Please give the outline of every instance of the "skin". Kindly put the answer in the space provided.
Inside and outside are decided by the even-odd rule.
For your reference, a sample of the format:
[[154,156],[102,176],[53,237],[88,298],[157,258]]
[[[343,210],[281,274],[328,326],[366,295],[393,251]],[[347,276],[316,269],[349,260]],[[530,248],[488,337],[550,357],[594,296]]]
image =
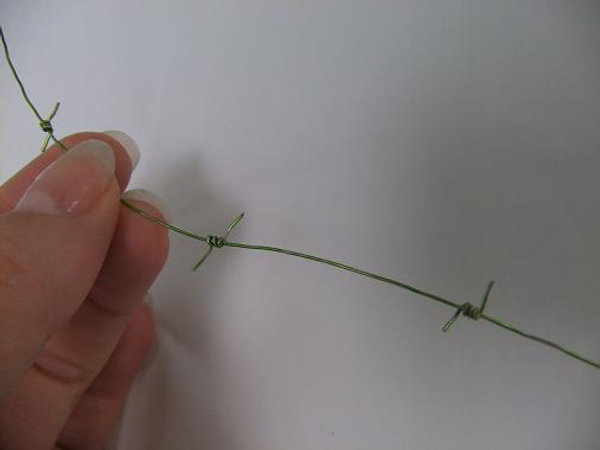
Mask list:
[[[115,153],[116,164],[115,177],[79,217],[69,219],[12,211],[38,174],[65,153],[55,146],[35,159],[0,187],[0,448],[14,450],[60,449],[89,450],[104,448],[131,385],[152,344],[154,327],[150,311],[143,303],[149,289],[166,261],[168,250],[168,231],[137,215],[119,203],[119,197],[126,187],[131,174],[131,162],[125,151],[117,141],[102,133],[77,133],[62,140],[69,148],[87,139],[101,140],[110,145]],[[130,200],[136,206],[162,219],[160,212],[145,202]]]

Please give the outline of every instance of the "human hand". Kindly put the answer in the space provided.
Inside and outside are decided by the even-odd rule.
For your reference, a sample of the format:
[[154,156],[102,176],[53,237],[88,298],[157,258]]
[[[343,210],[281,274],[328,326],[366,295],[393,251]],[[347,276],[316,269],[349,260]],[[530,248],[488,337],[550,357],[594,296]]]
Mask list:
[[[67,449],[99,449],[105,446],[111,429],[134,378],[150,347],[154,329],[150,312],[142,302],[164,263],[168,252],[168,232],[121,205],[119,200],[139,156],[134,142],[122,133],[78,133],[62,140],[70,150],[66,153],[56,145],[41,155],[0,187],[0,448],[8,450]],[[125,194],[131,204],[167,221],[159,200],[146,192],[133,191]]]

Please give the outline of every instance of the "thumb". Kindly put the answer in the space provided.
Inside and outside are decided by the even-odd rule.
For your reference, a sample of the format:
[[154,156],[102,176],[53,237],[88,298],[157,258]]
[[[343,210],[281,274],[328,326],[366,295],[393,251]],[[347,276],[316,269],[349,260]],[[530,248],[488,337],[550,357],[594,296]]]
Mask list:
[[40,173],[13,210],[0,216],[0,364],[0,401],[31,365],[44,343],[72,316],[91,288],[104,260],[117,222],[119,207],[119,189],[114,175],[115,156],[111,146],[99,140],[87,140],[75,146]]

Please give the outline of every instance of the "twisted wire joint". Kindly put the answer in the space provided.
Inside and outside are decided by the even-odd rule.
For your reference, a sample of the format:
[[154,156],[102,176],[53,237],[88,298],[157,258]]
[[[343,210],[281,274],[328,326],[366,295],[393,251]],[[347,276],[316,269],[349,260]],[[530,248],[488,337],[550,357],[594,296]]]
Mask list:
[[50,139],[53,138],[55,139],[53,134],[54,130],[51,122],[54,117],[58,111],[61,103],[57,102],[54,107],[52,111],[46,119],[40,120],[39,125],[43,132],[47,134],[42,145],[41,152],[45,152],[48,146]]
[[240,223],[244,216],[244,213],[241,213],[231,222],[224,236],[209,235],[205,238],[205,242],[209,247],[204,254],[194,266],[191,271],[197,271],[199,267],[203,264],[211,253],[214,248],[221,248],[226,245],[228,236],[235,226]]
[[206,243],[211,247],[221,248],[225,245],[226,241],[223,237],[221,237],[213,235],[208,235],[207,238]]
[[44,131],[46,133],[53,133],[54,131],[50,120],[41,120],[39,124],[43,132]]
[[485,307],[489,298],[490,293],[494,283],[494,281],[490,281],[485,292],[480,306],[478,307],[474,305],[469,302],[466,302],[458,306],[457,307],[456,311],[450,319],[446,323],[443,327],[441,331],[445,332],[449,331],[452,326],[460,316],[460,314],[473,320],[477,320],[482,317]]

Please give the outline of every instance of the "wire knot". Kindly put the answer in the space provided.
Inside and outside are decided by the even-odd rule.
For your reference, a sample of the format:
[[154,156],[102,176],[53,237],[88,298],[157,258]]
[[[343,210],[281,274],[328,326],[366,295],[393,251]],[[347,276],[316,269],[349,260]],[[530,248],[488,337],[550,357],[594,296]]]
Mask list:
[[485,292],[480,306],[478,307],[474,305],[469,302],[466,302],[461,305],[456,305],[456,310],[452,317],[445,324],[442,329],[443,332],[447,332],[461,315],[469,318],[473,320],[477,320],[482,317],[486,305],[492,288],[495,281],[490,281]]
[[475,320],[479,319],[481,315],[481,311],[480,309],[469,302],[466,302],[460,306],[459,310],[462,315],[472,319]]
[[203,239],[209,247],[204,254],[194,266],[192,270],[195,271],[204,263],[214,248],[220,248],[224,247],[227,243],[227,239],[230,233],[237,224],[241,221],[244,216],[244,213],[240,213],[230,224],[226,232],[223,236],[209,235]]
[[41,120],[39,124],[42,130],[46,133],[52,133],[54,132],[53,127],[50,120]]
[[223,237],[212,235],[208,235],[207,238],[206,243],[211,247],[221,248],[225,245],[226,241]]
[[43,143],[41,151],[44,153],[47,148],[51,138],[55,140],[65,151],[66,147],[59,141],[56,141],[53,134],[54,132],[53,126],[51,122],[54,117],[58,111],[61,103],[56,103],[52,111],[46,119],[42,119],[35,110],[36,115],[40,120],[39,125],[42,130],[46,133],[46,136]]

